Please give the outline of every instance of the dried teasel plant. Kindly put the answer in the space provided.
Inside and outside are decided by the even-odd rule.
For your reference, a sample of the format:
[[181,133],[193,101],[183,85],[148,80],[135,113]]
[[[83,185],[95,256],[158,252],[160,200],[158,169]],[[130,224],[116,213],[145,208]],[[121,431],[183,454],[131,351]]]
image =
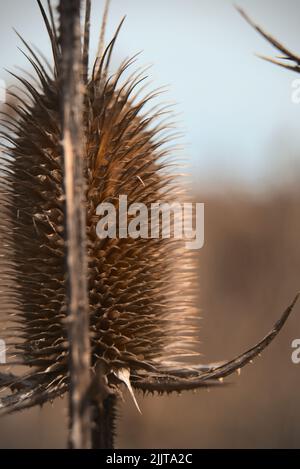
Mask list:
[[[122,23],[105,49],[103,43],[108,1],[105,8],[98,55],[89,74],[89,36],[91,1],[86,0],[83,33],[80,24],[81,0],[64,0],[60,2],[58,26],[49,0],[47,14],[41,2],[37,0],[52,45],[53,61],[52,67],[20,36],[27,57],[35,72],[35,80],[13,75],[21,82],[25,95],[10,93],[16,102],[6,104],[13,113],[2,111],[3,139],[1,162],[0,278],[1,284],[1,336],[8,345],[9,371],[0,372],[1,399],[0,406],[2,413],[9,413],[45,403],[70,392],[70,446],[113,448],[115,410],[122,383],[127,386],[135,399],[133,389],[148,392],[168,393],[221,384],[224,378],[253,360],[278,334],[296,303],[298,294],[268,334],[256,345],[232,360],[208,365],[182,364],[182,356],[193,355],[197,344],[197,311],[195,299],[196,277],[192,252],[185,249],[182,241],[174,239],[99,239],[96,234],[96,207],[106,200],[117,205],[119,195],[127,195],[129,203],[142,202],[148,205],[154,202],[183,200],[180,179],[171,168],[173,161],[173,150],[166,145],[173,137],[165,120],[167,109],[163,106],[144,112],[145,105],[157,95],[157,91],[141,97],[142,72],[138,71],[122,82],[125,71],[134,63],[133,59],[125,60],[114,75],[110,75],[111,57]],[[26,366],[26,372],[11,373],[14,366]]]
[[267,61],[280,66],[287,69],[295,72],[300,73],[300,57],[291,51],[257,24],[247,15],[243,9],[236,7],[239,12],[244,19],[261,35],[273,46],[282,54],[276,58],[272,58],[261,55],[257,56]]

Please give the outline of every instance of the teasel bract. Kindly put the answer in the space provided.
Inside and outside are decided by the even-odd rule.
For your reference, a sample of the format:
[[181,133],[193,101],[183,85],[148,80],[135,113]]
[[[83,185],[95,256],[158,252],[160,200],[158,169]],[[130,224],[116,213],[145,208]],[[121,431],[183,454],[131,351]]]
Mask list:
[[[110,75],[111,55],[123,21],[106,49],[102,47],[107,11],[106,5],[98,55],[89,74],[88,69],[89,28],[91,3],[87,0],[82,39],[82,87],[83,91],[82,140],[85,184],[86,244],[91,382],[89,397],[94,405],[93,447],[113,447],[114,408],[123,382],[135,397],[132,389],[162,393],[177,392],[221,383],[224,377],[239,369],[258,355],[279,332],[296,302],[297,296],[267,336],[252,348],[229,362],[205,365],[187,364],[181,357],[196,354],[198,337],[198,313],[195,300],[197,285],[194,251],[185,250],[184,241],[171,238],[132,238],[98,239],[96,232],[97,217],[96,208],[100,203],[110,202],[116,206],[120,195],[127,195],[128,204],[184,201],[185,196],[182,183],[172,168],[174,151],[166,145],[173,139],[167,120],[168,110],[164,105],[143,110],[158,93],[143,94],[143,70],[131,75],[124,80],[123,76],[136,59],[125,60],[114,75]],[[1,335],[8,347],[8,370],[0,372],[0,384],[5,392],[0,399],[0,407],[4,413],[39,405],[63,395],[69,390],[70,376],[67,295],[68,266],[66,262],[66,202],[64,160],[62,149],[61,103],[63,98],[61,85],[62,65],[61,29],[56,25],[53,9],[48,1],[48,15],[37,0],[52,45],[53,67],[20,36],[27,57],[35,72],[35,79],[12,75],[21,82],[25,94],[10,92],[12,100],[2,114],[3,140],[1,159],[1,218],[0,222],[1,244]],[[97,395],[104,392],[101,411],[97,416]],[[26,373],[12,373],[13,366],[26,366]],[[105,426],[107,435],[101,435]]]

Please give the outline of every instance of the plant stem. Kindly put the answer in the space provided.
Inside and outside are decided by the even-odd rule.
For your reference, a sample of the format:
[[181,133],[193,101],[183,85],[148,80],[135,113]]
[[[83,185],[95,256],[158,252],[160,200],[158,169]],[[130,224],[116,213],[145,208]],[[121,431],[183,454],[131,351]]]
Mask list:
[[114,449],[115,425],[117,399],[115,395],[110,395],[106,398],[105,398],[101,404],[97,403],[93,406],[92,419],[93,423],[92,430],[92,449]]
[[59,8],[60,18],[60,37],[62,54],[61,71],[62,88],[61,103],[63,139],[62,139],[64,170],[65,208],[65,229],[67,256],[67,294],[68,332],[70,359],[70,428],[69,445],[73,448],[91,448],[91,426],[90,403],[88,396],[88,390],[90,386],[90,344],[89,335],[86,243],[86,217],[85,200],[86,184],[84,175],[83,124],[83,94],[80,14],[81,0],[60,0]]

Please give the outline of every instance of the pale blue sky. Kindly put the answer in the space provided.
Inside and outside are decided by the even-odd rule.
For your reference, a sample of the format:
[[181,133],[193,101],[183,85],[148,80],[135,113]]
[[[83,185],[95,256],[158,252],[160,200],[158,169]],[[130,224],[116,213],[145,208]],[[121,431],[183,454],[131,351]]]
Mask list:
[[[229,180],[233,179],[244,185],[264,185],[268,182],[276,182],[282,176],[282,163],[293,173],[299,160],[300,138],[300,106],[291,102],[291,82],[297,75],[266,63],[254,56],[254,52],[270,55],[277,54],[238,14],[230,0],[112,0],[107,35],[109,39],[122,16],[127,15],[115,53],[114,63],[143,49],[138,65],[152,63],[151,78],[154,87],[168,83],[169,89],[165,99],[176,102],[182,126],[185,132],[186,155],[195,181],[211,182],[216,186],[222,179]],[[11,68],[16,64],[28,69],[26,61],[17,50],[19,42],[12,30],[13,26],[48,55],[47,37],[34,0],[2,0],[0,27],[1,50],[0,69]],[[300,2],[296,0],[236,0],[257,22],[296,52],[300,52]],[[95,53],[103,4],[103,0],[94,0],[92,20],[93,25],[92,44]],[[1,71],[0,78],[7,79],[7,73]]]

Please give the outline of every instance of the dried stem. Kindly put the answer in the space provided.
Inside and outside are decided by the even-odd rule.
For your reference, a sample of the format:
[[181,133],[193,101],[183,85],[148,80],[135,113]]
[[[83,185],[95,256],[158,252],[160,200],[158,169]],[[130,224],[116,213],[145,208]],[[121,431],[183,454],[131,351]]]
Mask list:
[[59,12],[60,16],[60,36],[62,52],[62,114],[64,173],[65,205],[65,225],[67,245],[67,274],[68,290],[67,297],[68,319],[68,332],[70,352],[70,447],[75,448],[89,448],[91,444],[91,438],[90,403],[86,398],[90,384],[90,353],[88,307],[87,269],[86,248],[86,222],[85,197],[86,185],[84,177],[83,138],[83,96],[80,10],[81,4],[80,0],[60,0]]
[[83,54],[83,80],[85,84],[86,84],[88,80],[89,58],[89,54],[90,34],[90,26],[91,4],[91,0],[86,0],[85,14],[84,33]]
[[116,416],[116,409],[117,399],[116,395],[111,394],[102,401],[100,406],[98,402],[96,402],[93,408],[92,415],[92,449],[113,449],[114,447],[115,422]]
[[[294,71],[298,73],[300,72],[300,56],[294,53],[276,39],[257,24],[247,15],[243,9],[236,6],[237,10],[248,23],[274,47],[284,55],[279,57],[275,59],[269,57],[258,55],[261,58],[269,62],[273,63],[289,70]],[[294,64],[290,64],[289,62],[294,62]]]

